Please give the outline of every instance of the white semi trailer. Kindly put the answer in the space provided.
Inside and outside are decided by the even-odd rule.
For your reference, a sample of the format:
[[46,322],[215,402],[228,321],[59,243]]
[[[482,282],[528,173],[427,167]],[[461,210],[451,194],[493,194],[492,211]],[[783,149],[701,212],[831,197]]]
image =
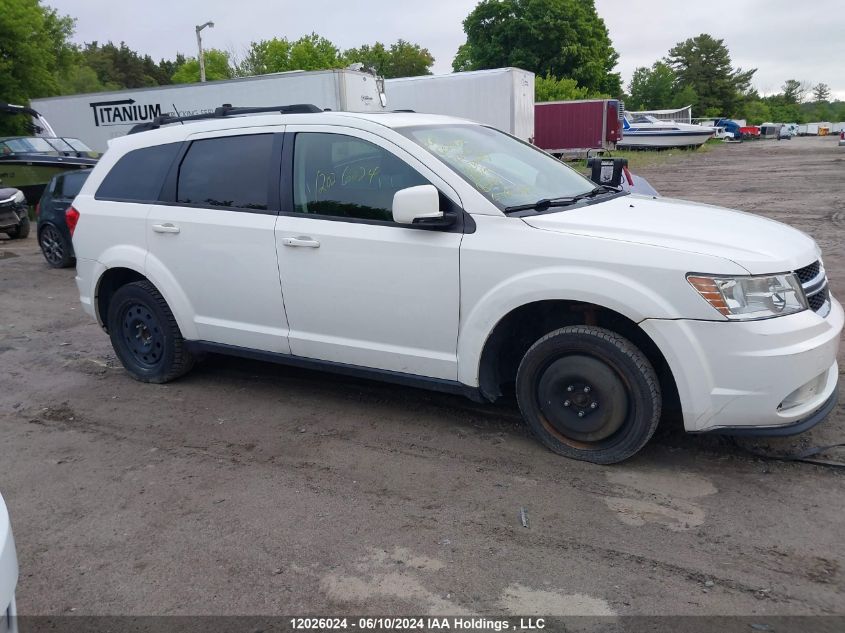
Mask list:
[[408,109],[416,112],[449,115],[469,119],[493,126],[526,141],[531,141],[534,136],[534,118],[535,78],[534,73],[516,68],[498,69],[391,79],[385,80],[385,89],[389,110]]
[[384,106],[380,83],[372,74],[346,69],[307,72],[297,71],[220,81],[36,99],[30,105],[51,123],[56,135],[78,138],[97,151],[105,151],[109,140],[124,135],[136,124],[148,122],[161,115],[187,115],[207,113],[224,104],[256,107],[307,103],[329,110],[366,112],[383,110]]

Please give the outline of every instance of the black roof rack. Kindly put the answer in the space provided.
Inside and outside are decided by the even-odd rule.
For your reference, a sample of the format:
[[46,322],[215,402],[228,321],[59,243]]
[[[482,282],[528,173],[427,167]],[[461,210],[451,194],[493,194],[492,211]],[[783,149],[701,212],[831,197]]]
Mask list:
[[285,114],[308,113],[320,113],[324,111],[313,104],[298,104],[262,107],[236,107],[229,104],[224,104],[211,112],[186,116],[176,116],[164,115],[156,117],[152,121],[134,125],[127,134],[132,134],[159,128],[163,125],[193,121],[221,118],[232,116],[275,112]]

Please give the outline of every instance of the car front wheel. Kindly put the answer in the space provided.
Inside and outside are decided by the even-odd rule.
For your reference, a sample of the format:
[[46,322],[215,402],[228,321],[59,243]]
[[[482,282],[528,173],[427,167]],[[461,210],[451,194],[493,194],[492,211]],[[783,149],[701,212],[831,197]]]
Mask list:
[[107,325],[114,349],[128,373],[139,381],[153,383],[164,383],[177,378],[191,369],[195,360],[187,349],[177,323],[165,300],[155,287],[147,281],[138,281],[122,286],[117,290],[109,303]]
[[529,348],[519,366],[516,383],[519,406],[528,425],[542,443],[556,453],[572,458],[602,464],[616,463],[634,455],[647,443],[656,429],[661,414],[661,396],[658,378],[651,364],[639,349],[626,339],[607,329],[589,326],[568,326],[547,334]]

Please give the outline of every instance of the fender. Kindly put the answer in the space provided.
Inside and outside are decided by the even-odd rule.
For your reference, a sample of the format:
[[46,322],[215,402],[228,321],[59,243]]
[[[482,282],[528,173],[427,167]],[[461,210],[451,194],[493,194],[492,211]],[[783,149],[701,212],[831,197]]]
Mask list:
[[462,314],[467,314],[461,325],[458,341],[458,382],[478,387],[481,356],[486,342],[498,323],[514,309],[538,301],[561,300],[588,303],[614,310],[636,323],[650,317],[676,314],[677,309],[658,293],[634,279],[611,271],[577,266],[565,267],[549,267],[512,276],[491,288],[472,306],[462,306]]
[[184,339],[189,340],[198,340],[199,337],[195,321],[195,310],[187,295],[169,269],[157,258],[151,252],[146,252],[146,258],[145,275],[161,293],[171,310]]
[[[98,258],[95,275],[97,292],[92,296],[97,297],[99,293],[99,286],[104,274],[110,269],[123,268],[132,270],[147,278],[162,295],[170,308],[184,338],[189,340],[198,338],[193,318],[194,310],[183,290],[173,276],[161,263],[144,249],[136,246],[123,244],[108,248]],[[97,314],[98,318],[102,326],[106,316]]]

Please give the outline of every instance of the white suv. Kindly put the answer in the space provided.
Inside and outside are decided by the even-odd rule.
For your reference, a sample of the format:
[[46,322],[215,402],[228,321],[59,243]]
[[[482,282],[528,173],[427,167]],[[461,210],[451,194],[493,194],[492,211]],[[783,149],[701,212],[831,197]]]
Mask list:
[[188,372],[199,352],[219,352],[356,374],[462,394],[484,402],[515,393],[525,420],[542,443],[559,454],[600,463],[618,462],[636,453],[652,435],[662,414],[680,416],[689,432],[787,434],[800,432],[822,420],[835,405],[838,376],[836,358],[844,311],[830,295],[817,244],[804,233],[767,219],[711,206],[637,196],[595,185],[553,157],[500,131],[464,120],[410,113],[306,113],[241,116],[236,108],[202,121],[169,126],[161,119],[144,132],[113,140],[69,211],[77,260],[77,282],[84,308],[101,322],[126,370],[139,381],[162,383]]

